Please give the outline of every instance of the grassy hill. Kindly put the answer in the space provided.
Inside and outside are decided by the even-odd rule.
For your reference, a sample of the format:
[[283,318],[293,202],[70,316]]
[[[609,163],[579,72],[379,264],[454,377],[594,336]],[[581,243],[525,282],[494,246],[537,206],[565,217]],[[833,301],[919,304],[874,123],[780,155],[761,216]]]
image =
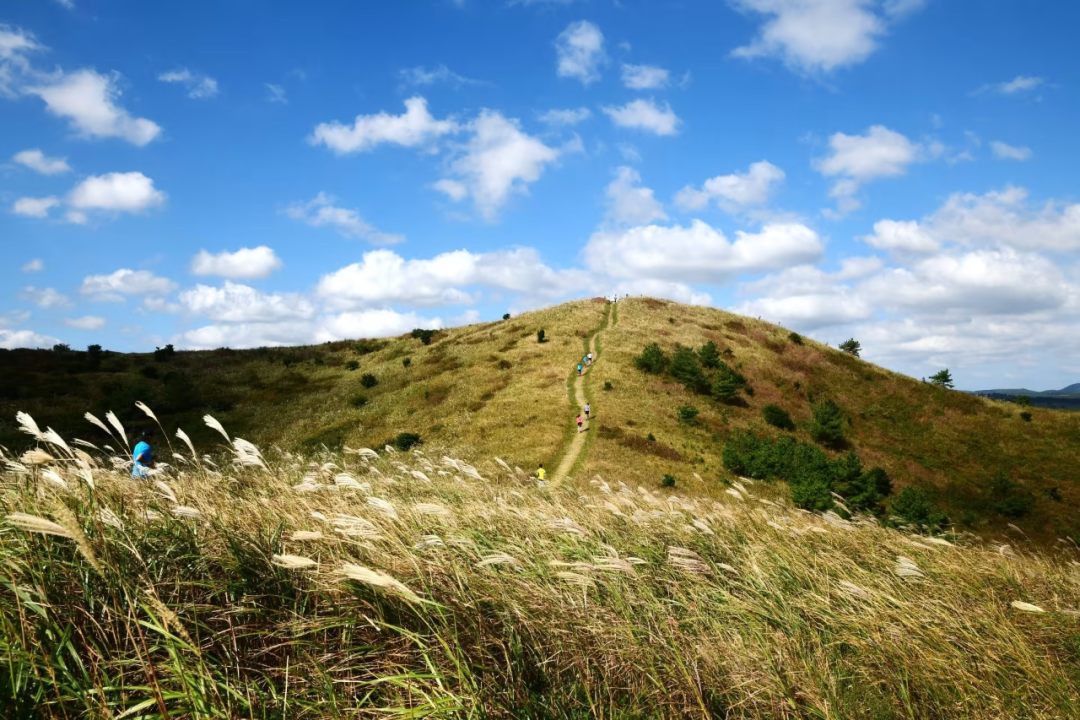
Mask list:
[[[699,718],[1052,719],[1080,716],[1080,547],[1064,540],[1077,500],[1073,470],[1080,415],[997,402],[920,383],[764,323],[718,311],[647,299],[575,302],[503,321],[397,338],[300,348],[143,355],[36,350],[1,353],[3,445],[0,455],[0,717],[227,718]],[[161,467],[150,481],[132,481],[126,462],[128,436],[158,419],[170,436],[154,442]],[[580,436],[573,423],[579,396],[592,403],[594,417]],[[599,358],[581,378],[573,368],[588,346]],[[926,502],[923,527],[912,521],[913,493]],[[883,468],[895,487],[886,497],[874,496],[881,474]],[[553,469],[548,483],[528,477],[538,461]],[[713,342],[717,357],[678,350]],[[644,372],[636,357],[667,358]],[[89,408],[110,430],[82,419]],[[194,442],[171,436],[178,425]],[[156,420],[133,404],[149,403]]]
[[[333,343],[310,347],[123,355],[24,350],[0,352],[0,443],[20,452],[29,442],[13,422],[16,411],[25,411],[63,435],[101,443],[106,435],[81,419],[87,409],[99,417],[111,409],[130,430],[149,421],[133,404],[139,400],[151,405],[167,430],[182,426],[198,444],[216,440],[200,418],[210,412],[237,435],[263,446],[303,452],[383,445],[403,432],[419,435],[429,453],[448,448],[466,457],[496,457],[530,472],[540,462],[554,469],[566,450],[573,429],[573,368],[594,333],[599,359],[584,379],[584,393],[595,409],[583,449],[572,464],[571,475],[583,481],[596,475],[654,488],[669,474],[680,491],[716,496],[736,477],[722,460],[728,440],[748,432],[763,440],[784,437],[819,449],[832,463],[852,452],[865,468],[882,467],[892,481],[893,493],[877,508],[884,520],[896,514],[894,505],[906,488],[920,488],[920,499],[949,514],[949,526],[990,536],[1019,529],[1037,542],[1053,543],[1063,536],[1080,540],[1076,456],[1080,443],[1080,415],[1030,407],[1030,422],[1022,419],[1023,408],[921,383],[803,338],[796,342],[786,329],[726,312],[650,299],[628,299],[613,305],[600,300],[574,302],[501,321],[450,329],[430,336]],[[712,340],[727,365],[745,378],[748,387],[727,403],[686,388],[669,372],[648,375],[637,368],[633,358],[654,341],[670,357],[679,345],[697,348]],[[831,399],[841,410],[844,440],[824,448],[809,435],[813,409]],[[788,412],[796,429],[783,430],[766,423],[762,411],[769,404]],[[365,388],[364,376],[372,376],[377,384]],[[542,327],[548,342],[536,340]]]

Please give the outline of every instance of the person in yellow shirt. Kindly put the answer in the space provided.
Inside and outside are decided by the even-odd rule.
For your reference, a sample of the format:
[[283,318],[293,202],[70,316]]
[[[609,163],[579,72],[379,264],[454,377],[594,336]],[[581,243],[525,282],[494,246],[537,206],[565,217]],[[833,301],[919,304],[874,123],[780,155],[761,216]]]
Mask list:
[[537,478],[542,481],[546,479],[546,472],[544,468],[542,463],[540,463],[537,472]]

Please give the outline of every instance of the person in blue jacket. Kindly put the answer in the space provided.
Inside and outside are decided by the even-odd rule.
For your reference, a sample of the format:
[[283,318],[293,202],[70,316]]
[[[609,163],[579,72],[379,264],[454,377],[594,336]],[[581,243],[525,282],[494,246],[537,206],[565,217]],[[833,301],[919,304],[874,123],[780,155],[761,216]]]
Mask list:
[[147,479],[149,476],[147,470],[154,467],[151,443],[153,436],[153,430],[144,430],[141,435],[140,441],[135,447],[133,451],[133,466],[131,476],[137,479]]

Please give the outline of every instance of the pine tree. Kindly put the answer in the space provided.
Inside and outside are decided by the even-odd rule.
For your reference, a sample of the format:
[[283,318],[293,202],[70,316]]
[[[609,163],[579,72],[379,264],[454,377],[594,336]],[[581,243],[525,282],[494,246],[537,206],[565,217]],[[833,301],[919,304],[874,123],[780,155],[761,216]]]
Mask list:
[[812,407],[813,416],[809,429],[812,438],[825,446],[835,447],[841,445],[844,439],[844,419],[842,411],[838,405],[831,400]]
[[846,341],[845,341],[839,345],[839,349],[855,357],[860,357],[861,345],[858,341],[852,338]]
[[719,361],[719,370],[712,386],[712,393],[714,397],[723,402],[730,403],[734,401],[737,397],[739,390],[746,386],[746,380],[744,376],[732,369],[725,362]]
[[930,382],[933,384],[950,389],[954,387],[953,379],[948,369],[943,369],[930,377]]
[[709,389],[709,382],[699,364],[697,354],[691,349],[687,347],[679,347],[673,355],[669,366],[670,374],[689,391],[697,393],[707,393]]
[[666,368],[668,363],[668,359],[657,343],[653,343],[644,349],[641,355],[635,357],[634,360],[636,367],[644,372],[652,374],[662,374]]
[[719,367],[720,359],[720,353],[715,343],[711,339],[698,350],[698,356],[703,367],[710,369],[715,369]]

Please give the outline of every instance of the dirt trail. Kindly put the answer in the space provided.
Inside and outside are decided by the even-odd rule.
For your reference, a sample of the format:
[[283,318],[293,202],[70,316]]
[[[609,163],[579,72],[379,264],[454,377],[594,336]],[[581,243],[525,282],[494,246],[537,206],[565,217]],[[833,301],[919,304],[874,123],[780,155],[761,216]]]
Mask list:
[[[584,420],[582,431],[574,435],[567,450],[552,477],[552,481],[556,483],[565,480],[578,458],[584,446],[590,426],[590,420]],[[584,369],[583,373],[575,378],[574,385],[576,408],[570,408],[576,418],[577,412],[582,412],[586,401],[584,390],[586,378],[593,366],[591,365]],[[607,321],[604,325],[591,336],[587,352],[593,352],[594,364],[599,360],[599,346],[597,340],[607,327]],[[612,315],[612,326],[617,320],[617,315]]]

